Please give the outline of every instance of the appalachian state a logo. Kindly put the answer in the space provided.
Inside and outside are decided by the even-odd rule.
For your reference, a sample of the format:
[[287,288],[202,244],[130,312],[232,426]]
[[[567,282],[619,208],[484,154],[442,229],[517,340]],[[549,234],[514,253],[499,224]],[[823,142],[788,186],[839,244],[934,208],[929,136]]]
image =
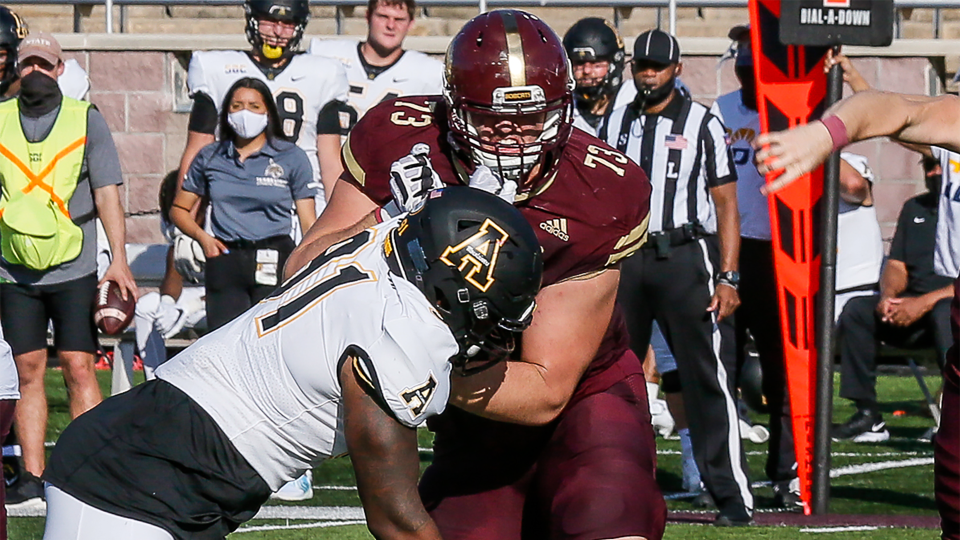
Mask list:
[[456,268],[464,275],[464,279],[481,291],[486,292],[495,281],[494,272],[499,254],[503,245],[509,238],[509,234],[488,217],[483,223],[477,233],[455,246],[448,246],[440,256],[440,260],[446,264]]

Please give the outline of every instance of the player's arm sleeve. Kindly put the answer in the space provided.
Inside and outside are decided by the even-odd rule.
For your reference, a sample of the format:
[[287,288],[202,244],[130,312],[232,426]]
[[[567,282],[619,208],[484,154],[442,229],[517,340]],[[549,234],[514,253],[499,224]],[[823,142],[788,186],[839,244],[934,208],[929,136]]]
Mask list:
[[368,121],[369,112],[351,131],[341,149],[341,158],[344,170],[340,179],[353,185],[378,205],[383,206],[393,198],[389,187],[389,172],[381,167],[373,152],[373,141],[377,141],[376,132],[378,127],[376,122]]
[[318,115],[317,124],[317,134],[322,135],[327,134],[346,135],[346,131],[350,126],[341,124],[341,117],[349,118],[351,110],[350,106],[344,101],[335,99],[326,103],[321,109]]
[[102,114],[92,105],[88,111],[88,118],[87,145],[85,159],[87,163],[92,190],[109,185],[118,185],[123,183],[121,167],[117,150],[108,126]]
[[701,130],[700,137],[704,146],[705,173],[707,177],[707,186],[712,188],[736,181],[737,177],[731,150],[726,141],[726,130],[721,121],[716,116],[708,115],[708,119]]
[[305,152],[297,146],[291,148],[290,155],[292,166],[290,185],[291,194],[294,200],[313,199],[318,192],[316,184],[313,180],[313,169]]
[[188,130],[211,135],[215,134],[217,125],[219,120],[216,106],[212,98],[203,92],[197,92],[192,96],[193,102],[188,123]]
[[405,318],[385,322],[382,337],[361,354],[358,347],[354,348],[356,357],[354,369],[358,377],[363,381],[367,391],[381,407],[400,423],[408,427],[417,427],[429,417],[441,413],[445,408],[450,392],[450,364],[448,360],[457,350],[448,330],[440,329],[439,322],[433,323]]

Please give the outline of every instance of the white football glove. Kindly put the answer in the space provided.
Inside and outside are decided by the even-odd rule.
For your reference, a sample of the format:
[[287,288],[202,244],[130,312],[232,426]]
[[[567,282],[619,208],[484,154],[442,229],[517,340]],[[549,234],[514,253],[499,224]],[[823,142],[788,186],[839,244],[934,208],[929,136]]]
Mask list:
[[471,187],[485,191],[496,195],[512,205],[515,201],[518,187],[516,182],[512,180],[501,180],[498,175],[485,165],[479,165],[470,177],[468,184]]
[[157,312],[157,317],[154,322],[154,326],[157,330],[165,339],[169,339],[181,331],[186,321],[187,315],[185,311],[177,305],[176,300],[168,295],[162,295],[160,303]]
[[175,236],[173,245],[174,255],[174,264],[177,271],[183,278],[193,283],[201,283],[203,279],[204,266],[206,261],[202,246],[194,239],[182,233]]
[[390,170],[390,188],[398,207],[405,212],[412,212],[418,210],[424,203],[429,193],[434,190],[443,187],[443,183],[434,169],[428,156],[430,151],[429,145],[423,143],[416,143],[408,155],[392,163]]

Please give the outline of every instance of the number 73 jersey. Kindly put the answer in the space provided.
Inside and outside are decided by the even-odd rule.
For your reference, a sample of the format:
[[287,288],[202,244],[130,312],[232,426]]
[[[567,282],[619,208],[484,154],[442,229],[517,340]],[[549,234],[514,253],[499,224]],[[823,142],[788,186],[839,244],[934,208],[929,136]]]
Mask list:
[[[557,164],[547,173],[545,182],[532,193],[522,193],[516,205],[535,231],[542,248],[544,264],[543,288],[567,280],[588,278],[616,265],[641,247],[646,238],[651,187],[643,170],[631,160],[599,139],[575,128]],[[448,141],[446,104],[440,96],[409,96],[382,103],[369,111],[351,131],[342,149],[345,171],[341,178],[352,183],[374,202],[382,206],[392,201],[389,183],[391,163],[408,154],[416,143],[427,144],[433,167],[443,182],[449,185],[467,184],[468,173],[473,167]],[[629,348],[629,340],[621,315],[617,311],[609,326],[598,351],[583,380],[609,367]],[[577,392],[590,392],[589,384],[581,382]]]
[[193,53],[188,70],[187,83],[190,95],[202,93],[210,97],[220,113],[227,93],[233,84],[241,78],[250,77],[262,80],[269,88],[276,102],[283,132],[307,153],[314,170],[314,177],[319,179],[319,165],[317,155],[317,123],[321,110],[333,100],[347,102],[349,89],[345,70],[339,62],[328,58],[300,53],[293,56],[284,69],[271,78],[266,75],[245,51],[198,51]]
[[415,428],[428,417],[442,412],[449,397],[450,359],[459,349],[454,337],[422,293],[412,284],[392,272],[384,256],[386,234],[399,223],[395,218],[329,248],[267,298],[224,327],[204,337],[157,370],[157,377],[176,385],[207,411],[244,457],[274,490],[327,458],[345,453],[340,379],[341,369],[346,361],[373,398],[401,424]]

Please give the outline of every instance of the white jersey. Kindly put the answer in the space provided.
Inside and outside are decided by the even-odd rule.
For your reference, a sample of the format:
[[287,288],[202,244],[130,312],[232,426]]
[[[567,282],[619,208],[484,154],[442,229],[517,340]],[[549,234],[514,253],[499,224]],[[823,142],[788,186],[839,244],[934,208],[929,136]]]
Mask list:
[[0,328],[0,400],[15,400],[20,399],[18,371],[16,367],[11,347],[3,338],[2,328]]
[[86,72],[75,59],[69,59],[64,62],[64,72],[58,77],[57,82],[62,94],[67,97],[79,100],[84,100],[90,88],[90,82]]
[[383,242],[388,232],[398,223],[395,218],[330,248],[275,292],[229,324],[203,338],[156,370],[157,377],[174,384],[204,408],[273,491],[330,457],[346,453],[339,376],[342,363],[349,356],[357,359],[354,368],[400,423],[415,428],[428,417],[442,412],[449,397],[450,358],[459,351],[455,338],[416,286],[390,272],[383,254]]
[[951,278],[957,278],[960,273],[960,154],[936,147],[932,147],[934,157],[940,161],[942,172],[942,185],[939,199],[936,244],[934,266],[935,272],[939,275]]
[[[272,92],[276,102],[284,133],[293,139],[307,154],[313,168],[315,179],[321,178],[317,153],[317,120],[320,112],[330,101],[337,100],[346,102],[349,89],[345,72],[340,64],[324,58],[305,54],[294,55],[285,68],[272,79],[267,76],[245,51],[198,51],[193,53],[188,72],[187,85],[191,96],[201,92],[211,98],[220,113],[226,95],[232,85],[240,78],[251,77],[262,80]],[[324,197],[318,196],[318,201],[322,201]]]
[[343,65],[350,86],[348,103],[352,110],[340,119],[344,136],[368,110],[383,101],[407,95],[438,95],[442,93],[443,83],[443,63],[417,51],[405,51],[396,62],[374,78],[369,77],[362,62],[359,48],[360,42],[352,40],[324,40],[312,38],[308,53],[338,60]]
[[765,178],[759,172],[754,162],[753,140],[760,132],[760,122],[759,113],[743,105],[741,89],[716,98],[710,112],[718,117],[725,126],[729,145],[737,172],[737,197],[740,216],[740,233],[742,237],[768,241],[772,239],[769,212],[769,199],[759,191],[765,183]]

